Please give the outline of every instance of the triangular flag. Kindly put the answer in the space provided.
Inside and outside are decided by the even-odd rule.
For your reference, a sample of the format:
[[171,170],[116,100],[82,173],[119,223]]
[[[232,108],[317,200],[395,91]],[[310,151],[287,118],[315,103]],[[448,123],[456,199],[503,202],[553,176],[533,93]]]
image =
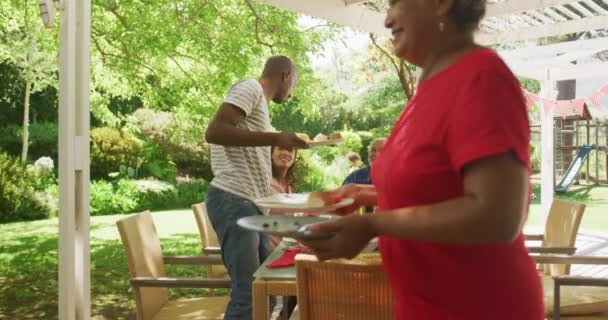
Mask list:
[[599,108],[601,104],[600,98],[601,100],[601,94],[598,92],[594,92],[589,98],[589,100],[594,106]]
[[555,101],[545,100],[543,100],[543,108],[545,113],[549,113],[553,111],[551,110],[554,110],[556,105]]
[[524,95],[525,97],[525,101],[528,108],[529,109],[536,105],[536,104],[538,100],[539,99],[537,95],[534,94],[527,91],[526,90]]

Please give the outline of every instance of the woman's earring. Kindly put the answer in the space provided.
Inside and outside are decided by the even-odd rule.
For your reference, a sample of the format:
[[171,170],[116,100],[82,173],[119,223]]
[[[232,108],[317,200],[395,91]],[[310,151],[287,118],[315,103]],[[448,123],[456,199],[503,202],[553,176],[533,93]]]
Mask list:
[[445,23],[441,21],[440,23],[439,21],[439,28],[440,32],[443,32],[445,28]]

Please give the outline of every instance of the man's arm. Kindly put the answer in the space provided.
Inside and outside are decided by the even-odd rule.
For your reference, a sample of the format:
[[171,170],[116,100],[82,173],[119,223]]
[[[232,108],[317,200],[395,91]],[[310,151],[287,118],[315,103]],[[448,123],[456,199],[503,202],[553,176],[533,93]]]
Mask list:
[[226,146],[279,146],[287,148],[308,148],[308,143],[299,138],[292,132],[259,132],[246,130],[236,127],[245,117],[245,112],[241,109],[229,103],[224,102],[210,123],[205,134],[205,139],[208,143]]
[[268,146],[275,145],[279,137],[280,133],[270,132],[258,132],[250,131],[238,128],[237,124],[244,120],[245,116],[245,112],[241,109],[229,103],[223,103],[209,125],[205,135],[205,138],[208,143],[227,146]]

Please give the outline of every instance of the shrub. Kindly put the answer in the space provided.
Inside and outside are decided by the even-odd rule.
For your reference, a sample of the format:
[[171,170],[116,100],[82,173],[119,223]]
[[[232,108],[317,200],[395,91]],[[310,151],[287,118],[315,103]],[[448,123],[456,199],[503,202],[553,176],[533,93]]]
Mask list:
[[[56,162],[58,158],[58,127],[57,123],[31,123],[29,130],[29,135],[30,143],[28,151],[28,159],[36,159],[45,156],[51,157]],[[0,148],[6,151],[11,155],[16,156],[20,156],[22,147],[22,130],[21,126],[15,125],[9,125],[0,129],[0,135],[3,139],[0,139]]]
[[299,152],[296,161],[296,167],[294,171],[294,176],[295,188],[297,192],[309,192],[323,190],[327,189],[323,172],[311,159],[311,154],[308,152]]
[[372,133],[364,131],[359,131],[357,133],[361,139],[362,146],[359,152],[360,155],[363,162],[369,165],[368,160],[369,156],[368,152],[369,146],[375,137]]
[[169,183],[152,179],[145,180],[123,180],[118,183],[119,189],[129,189],[131,188],[137,190],[137,204],[135,210],[139,211],[144,210],[164,209],[173,207],[175,200],[177,197],[176,187]]
[[122,133],[115,129],[107,127],[102,128],[96,128],[91,131],[91,178],[107,178],[108,174],[119,171],[120,165],[125,165],[129,167],[137,168],[141,161],[141,156],[142,148],[141,143],[126,133]]
[[160,210],[182,208],[187,208],[195,203],[204,201],[208,183],[203,180],[191,180],[174,184],[154,179],[134,180],[124,179],[116,182],[96,181],[91,184],[91,215],[102,215],[128,213],[136,212],[146,210]]
[[0,153],[0,222],[5,222],[31,220],[45,218],[49,216],[49,210],[37,196],[32,186],[35,179],[17,160],[4,153]]
[[47,187],[51,185],[58,184],[55,175],[55,167],[52,158],[48,157],[41,157],[32,165],[28,165],[27,167],[35,179],[34,184],[34,189],[37,191],[46,191]]
[[341,132],[342,136],[346,139],[341,143],[337,146],[340,154],[345,155],[351,152],[355,152],[359,153],[363,146],[361,137],[357,133],[353,132]]
[[177,172],[175,163],[171,160],[171,156],[159,146],[152,142],[146,142],[143,149],[143,154],[144,160],[142,170],[142,176],[151,176],[162,180],[174,182],[175,180]]
[[117,187],[114,183],[102,180],[91,182],[90,191],[90,211],[91,215],[101,215],[125,213],[133,212],[137,207],[137,190],[127,186]]
[[204,128],[201,124],[202,120],[195,117],[174,118],[178,116],[167,112],[160,112],[142,108],[133,113],[131,117],[131,123],[136,129],[141,138],[149,144],[151,149],[158,149],[165,158],[156,158],[156,154],[151,153],[147,158],[156,165],[149,171],[152,175],[161,179],[166,179],[155,173],[155,169],[162,167],[169,167],[172,162],[181,175],[189,175],[210,181],[213,177],[210,164],[210,152],[209,147],[202,139]]

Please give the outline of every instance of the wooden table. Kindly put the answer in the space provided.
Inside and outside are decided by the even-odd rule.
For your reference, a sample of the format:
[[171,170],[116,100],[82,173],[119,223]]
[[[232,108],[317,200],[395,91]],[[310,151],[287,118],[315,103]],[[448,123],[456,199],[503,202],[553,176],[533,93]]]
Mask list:
[[295,267],[277,268],[270,269],[265,266],[274,261],[280,257],[287,246],[283,241],[263,263],[254,274],[254,280],[252,289],[253,311],[253,320],[269,320],[269,296],[296,296],[297,292]]

